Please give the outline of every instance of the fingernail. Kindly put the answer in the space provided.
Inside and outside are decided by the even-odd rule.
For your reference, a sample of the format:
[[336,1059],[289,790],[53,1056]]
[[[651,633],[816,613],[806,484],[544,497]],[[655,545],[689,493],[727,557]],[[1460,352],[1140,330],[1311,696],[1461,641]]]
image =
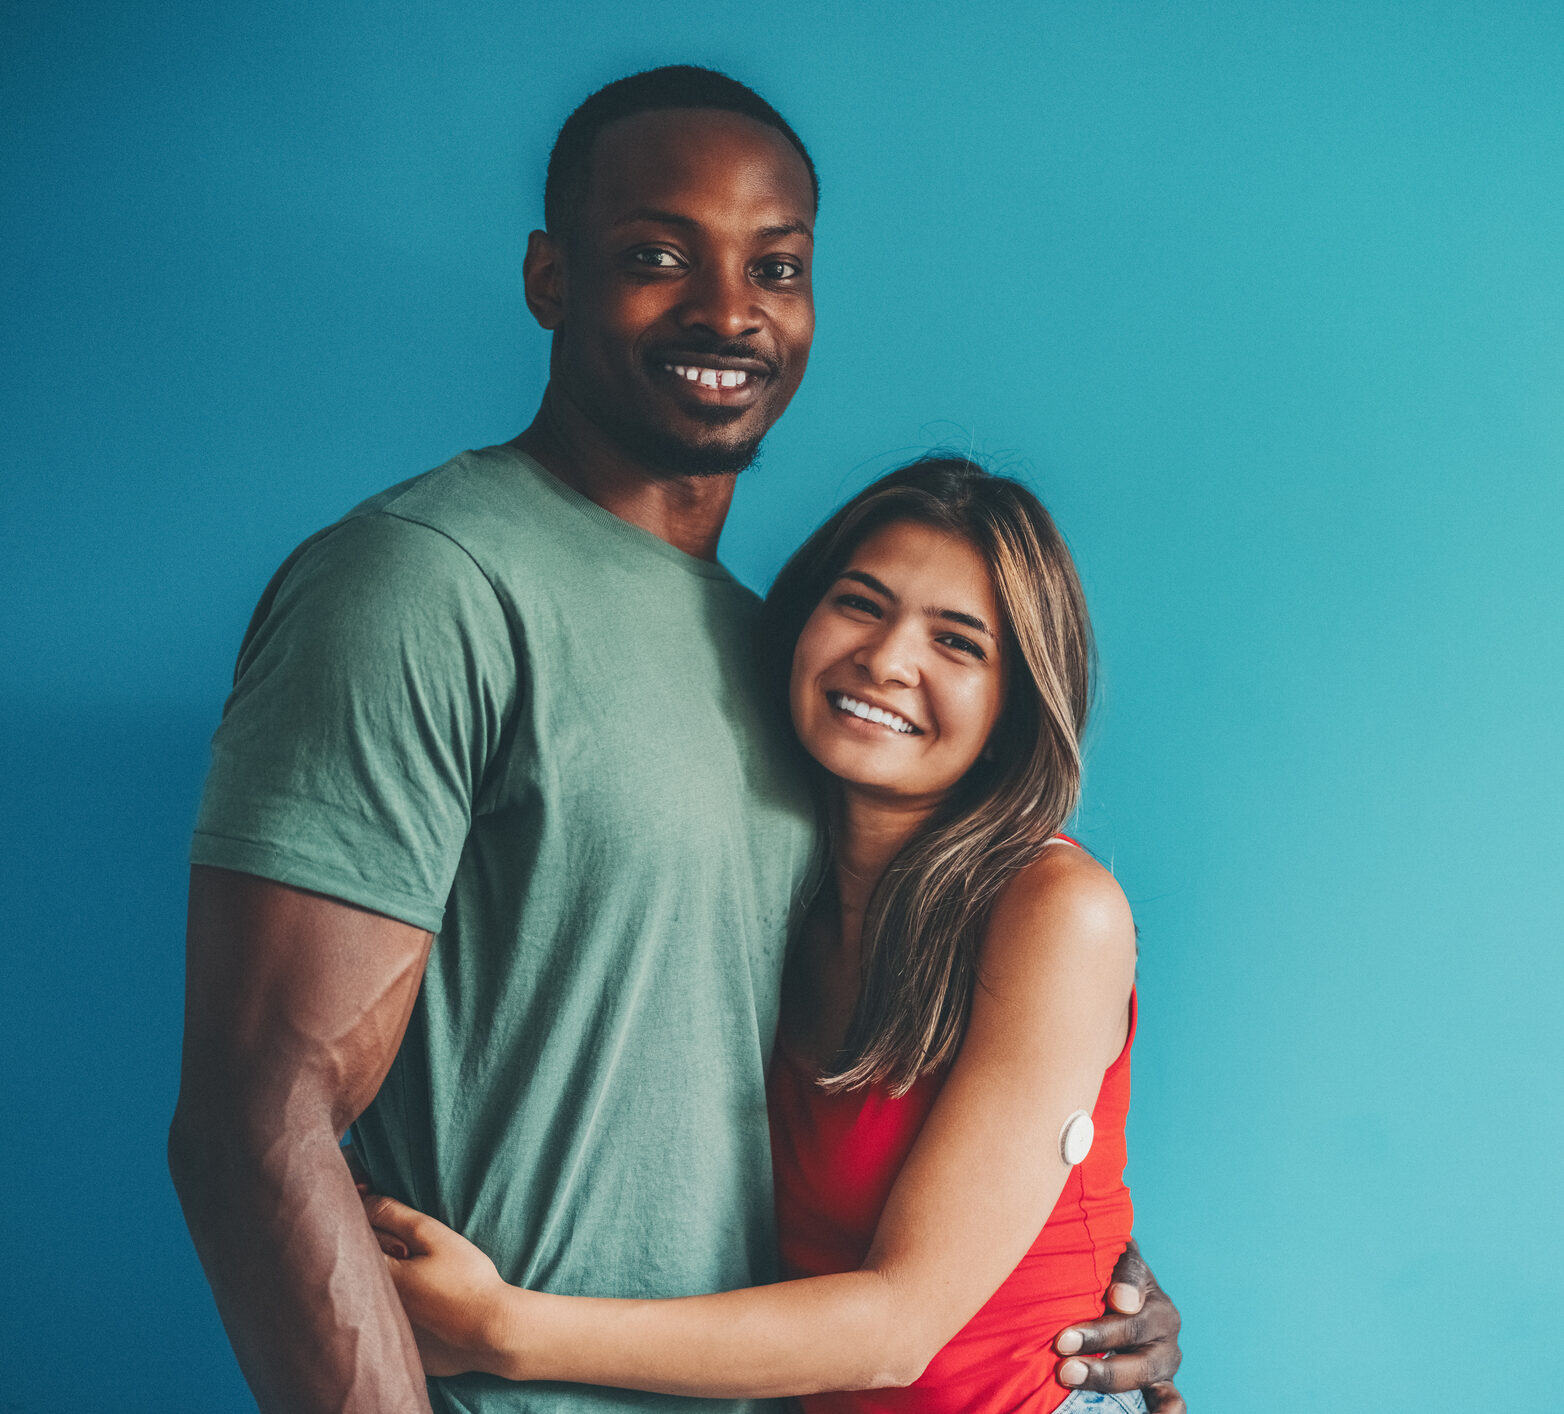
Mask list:
[[1143,1302],[1143,1297],[1139,1288],[1123,1283],[1115,1283],[1110,1291],[1110,1301],[1123,1314],[1133,1314],[1139,1311]]
[[1088,1372],[1084,1361],[1077,1359],[1072,1359],[1064,1362],[1059,1368],[1058,1377],[1061,1383],[1070,1386],[1077,1386],[1084,1382]]
[[1055,1348],[1058,1353],[1064,1355],[1073,1354],[1081,1348],[1083,1341],[1081,1333],[1073,1328],[1066,1328],[1057,1338],[1055,1342]]

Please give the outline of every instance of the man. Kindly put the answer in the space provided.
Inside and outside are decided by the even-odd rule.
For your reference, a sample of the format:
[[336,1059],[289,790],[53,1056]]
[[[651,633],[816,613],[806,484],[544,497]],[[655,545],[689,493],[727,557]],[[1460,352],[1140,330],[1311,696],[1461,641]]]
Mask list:
[[[768,104],[721,74],[675,67],[621,81],[587,100],[561,130],[524,272],[529,309],[553,336],[550,378],[537,419],[513,444],[470,453],[371,500],[294,552],[267,589],[248,632],[214,754],[193,848],[184,1072],[169,1154],[187,1218],[241,1365],[264,1410],[425,1410],[417,1355],[336,1143],[349,1123],[377,1186],[453,1224],[490,1252],[509,1281],[580,1294],[674,1295],[764,1282],[774,1266],[764,1088],[786,926],[814,846],[810,812],[774,721],[749,681],[747,645],[755,600],[714,561],[736,477],[799,386],[813,333],[810,261],[818,186],[803,144]],[[436,1405],[453,1410],[676,1408],[678,1403],[621,1391],[511,1386],[468,1376],[430,1384]],[[1160,1296],[1152,1306],[1151,1375],[1172,1375],[1177,1316]],[[1093,1380],[1147,1378],[1144,1356],[1107,1368]],[[1136,1341],[1110,1321],[1106,1340]]]

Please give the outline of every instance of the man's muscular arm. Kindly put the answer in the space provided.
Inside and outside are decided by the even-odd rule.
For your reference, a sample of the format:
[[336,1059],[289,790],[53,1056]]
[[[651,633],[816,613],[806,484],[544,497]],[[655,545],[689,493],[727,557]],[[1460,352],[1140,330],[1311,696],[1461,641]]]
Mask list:
[[185,1028],[180,1095],[169,1137],[169,1163],[185,1216],[239,1363],[263,1411],[399,1414],[429,1409],[417,1350],[338,1146],[338,1137],[375,1095],[400,1042],[429,956],[430,933],[341,902],[247,875],[197,866],[192,871],[188,924]]

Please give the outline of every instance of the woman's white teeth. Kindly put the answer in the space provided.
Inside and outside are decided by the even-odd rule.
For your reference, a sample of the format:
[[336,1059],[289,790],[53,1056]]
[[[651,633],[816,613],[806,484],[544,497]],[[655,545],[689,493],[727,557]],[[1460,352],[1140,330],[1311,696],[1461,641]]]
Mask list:
[[849,712],[862,719],[884,725],[899,733],[910,734],[917,730],[904,719],[897,715],[850,697],[841,693],[830,694],[831,704],[839,710]]
[[709,388],[733,388],[742,386],[747,382],[747,371],[694,366],[670,365],[664,365],[676,375]]

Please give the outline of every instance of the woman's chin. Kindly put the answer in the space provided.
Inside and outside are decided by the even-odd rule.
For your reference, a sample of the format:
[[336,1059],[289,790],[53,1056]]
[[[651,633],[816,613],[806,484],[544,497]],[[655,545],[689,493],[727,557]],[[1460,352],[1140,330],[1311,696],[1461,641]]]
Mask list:
[[949,793],[953,783],[915,779],[906,770],[859,758],[821,763],[834,778],[844,794],[866,801],[903,810],[931,810]]
[[805,749],[823,768],[844,785],[881,789],[894,789],[899,780],[906,777],[905,763],[900,764],[885,760],[885,754],[874,745],[842,740],[839,733],[815,734],[801,739]]

